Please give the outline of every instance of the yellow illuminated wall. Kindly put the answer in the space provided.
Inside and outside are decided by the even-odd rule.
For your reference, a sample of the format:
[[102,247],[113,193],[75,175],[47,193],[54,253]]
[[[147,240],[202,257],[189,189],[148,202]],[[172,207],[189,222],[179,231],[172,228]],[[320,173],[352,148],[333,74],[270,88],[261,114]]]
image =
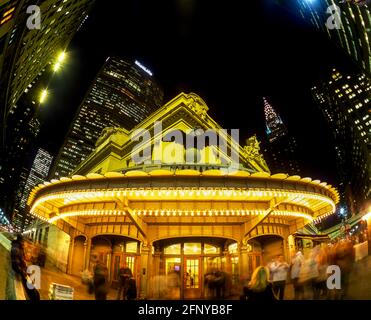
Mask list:
[[62,271],[67,272],[68,253],[69,249],[70,241],[70,236],[53,225],[50,225],[49,228],[47,248],[47,260],[46,262],[56,267]]

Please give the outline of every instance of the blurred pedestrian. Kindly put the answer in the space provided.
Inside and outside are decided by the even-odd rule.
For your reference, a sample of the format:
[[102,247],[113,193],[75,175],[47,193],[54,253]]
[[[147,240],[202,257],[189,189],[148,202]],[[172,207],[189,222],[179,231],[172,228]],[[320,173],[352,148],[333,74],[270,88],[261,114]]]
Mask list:
[[217,270],[215,274],[214,284],[215,292],[216,299],[223,299],[225,294],[226,284],[226,276],[224,272],[220,270]]
[[210,299],[214,298],[214,284],[215,276],[213,270],[214,269],[209,268],[206,273],[204,277],[204,285],[206,289],[206,297],[210,298]]
[[321,248],[316,258],[317,261],[318,275],[317,279],[315,280],[314,287],[314,299],[317,300],[323,298],[327,299],[328,297],[327,281],[328,275],[327,273],[328,261],[327,249],[323,248]]
[[[307,298],[312,299],[315,297],[315,287],[317,279],[319,275],[318,269],[318,265],[317,256],[318,248],[313,248],[310,252],[308,258],[306,259],[305,260],[303,265],[300,271],[299,282],[303,285],[304,289],[304,294]],[[309,295],[307,294],[309,291]]]
[[24,248],[23,242],[23,238],[21,235],[17,235],[16,239],[12,241],[11,246],[11,263],[13,271],[18,275],[23,276],[24,276],[26,271],[27,265],[26,267]]
[[136,281],[130,269],[129,269],[130,271],[125,282],[124,289],[124,300],[134,300],[137,298],[137,294]]
[[272,300],[277,300],[277,298],[273,291],[273,287],[269,280],[270,273],[267,267],[260,266],[255,269],[252,275],[251,280],[247,286],[243,288],[243,295],[241,296],[241,300],[261,301]]
[[300,271],[304,263],[304,256],[300,250],[295,254],[295,255],[291,263],[291,278],[293,283],[294,289],[294,299],[297,300],[302,299],[304,296],[304,289],[303,285],[299,282]]
[[283,255],[279,255],[276,260],[270,267],[270,271],[272,274],[273,290],[275,294],[279,297],[279,301],[284,299],[284,295],[287,277],[289,269],[289,265],[285,262]]
[[180,297],[180,276],[178,271],[174,270],[170,271],[166,278],[167,288],[167,296],[170,298]]
[[94,274],[93,279],[94,287],[95,299],[98,300],[106,300],[107,298],[107,284],[108,270],[104,263],[100,262],[98,262],[95,267],[94,270]]
[[127,267],[124,267],[120,269],[119,274],[119,286],[117,298],[119,300],[135,300],[137,297],[137,293],[135,277],[134,279],[131,269]]
[[344,299],[346,296],[348,290],[350,273],[352,272],[354,264],[355,258],[355,251],[352,242],[349,240],[342,240],[336,247],[335,264],[339,266],[341,271],[341,288],[339,294],[337,298],[340,299]]
[[92,294],[94,291],[94,285],[93,276],[92,272],[88,269],[85,269],[82,273],[82,283],[86,285],[87,286],[87,290],[89,294]]
[[24,239],[20,233],[16,238],[16,239],[12,241],[10,254],[11,258],[11,265],[16,277],[20,280],[22,284],[27,297],[30,300],[40,300],[40,295],[38,291],[31,281],[31,279],[27,273],[27,265],[25,261],[24,244]]

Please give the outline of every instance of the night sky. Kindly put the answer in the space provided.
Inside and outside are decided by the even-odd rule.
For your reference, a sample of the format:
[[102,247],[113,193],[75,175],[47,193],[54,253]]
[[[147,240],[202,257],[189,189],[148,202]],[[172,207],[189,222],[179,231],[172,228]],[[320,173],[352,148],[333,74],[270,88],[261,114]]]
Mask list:
[[115,55],[138,60],[153,72],[154,76],[164,89],[166,102],[182,91],[198,93],[210,107],[209,113],[224,129],[241,128],[241,140],[256,133],[260,141],[265,135],[265,129],[262,96],[266,96],[286,124],[289,133],[295,136],[299,146],[298,155],[304,174],[336,185],[335,159],[331,144],[332,138],[321,113],[312,100],[310,88],[333,68],[349,68],[349,64],[342,51],[337,48],[323,35],[273,4],[273,0],[226,1],[202,0],[143,1],[139,0],[98,0],[86,23],[75,37],[68,51],[68,63],[60,74],[55,76],[49,87],[50,95],[49,102],[42,107],[41,114],[45,124],[42,130],[42,146],[52,153],[57,153],[68,130],[71,121],[89,85],[108,56]]

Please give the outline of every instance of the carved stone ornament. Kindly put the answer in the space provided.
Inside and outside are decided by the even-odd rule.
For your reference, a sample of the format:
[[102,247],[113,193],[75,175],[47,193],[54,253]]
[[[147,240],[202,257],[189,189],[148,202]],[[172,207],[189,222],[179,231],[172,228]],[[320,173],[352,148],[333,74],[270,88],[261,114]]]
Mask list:
[[112,135],[118,133],[122,133],[126,134],[126,133],[122,128],[116,127],[107,127],[103,129],[102,132],[95,145],[96,147],[103,143],[105,141]]
[[188,94],[188,98],[190,98],[193,100],[190,105],[189,105],[192,110],[202,119],[206,117],[207,112],[209,109],[204,101],[197,95],[193,93],[189,93],[191,94]]

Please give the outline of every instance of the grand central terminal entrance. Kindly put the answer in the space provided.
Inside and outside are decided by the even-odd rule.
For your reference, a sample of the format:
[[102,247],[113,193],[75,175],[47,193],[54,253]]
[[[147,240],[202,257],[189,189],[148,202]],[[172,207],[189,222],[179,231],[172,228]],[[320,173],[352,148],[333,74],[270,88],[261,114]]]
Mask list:
[[[232,251],[234,244],[233,240],[220,239],[216,238],[192,238],[186,239],[170,239],[159,241],[154,243],[155,251],[155,261],[157,256],[159,267],[159,280],[154,290],[154,295],[160,298],[173,299],[189,299],[214,298],[229,295],[232,283],[232,278],[238,279],[238,268],[233,268],[232,265],[238,263],[238,257],[228,251],[229,245]],[[166,282],[166,288],[160,287]]]

